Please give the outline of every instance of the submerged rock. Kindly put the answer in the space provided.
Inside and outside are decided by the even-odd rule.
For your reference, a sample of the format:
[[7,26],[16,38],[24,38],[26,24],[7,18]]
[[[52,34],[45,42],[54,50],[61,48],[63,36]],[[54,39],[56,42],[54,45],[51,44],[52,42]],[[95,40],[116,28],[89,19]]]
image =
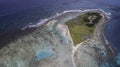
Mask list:
[[[66,43],[60,38],[61,34],[58,34],[59,30],[55,31],[50,31],[46,25],[45,26],[41,28],[37,28],[34,32],[28,35],[23,36],[16,40],[17,41],[12,42],[5,47],[0,50],[1,55],[0,56],[0,67],[65,67],[63,66],[68,67],[73,67],[72,56],[71,58],[72,50],[72,43],[70,42],[71,43]],[[62,28],[65,29],[66,31],[66,28]],[[70,41],[69,38],[68,40]],[[59,29],[58,27],[57,29]],[[62,38],[64,38],[63,36]],[[67,36],[66,37],[67,39]]]
[[[105,41],[103,33],[103,29],[105,24],[105,15],[102,19],[99,24],[98,24],[92,37],[82,42],[76,46],[73,46],[73,42],[69,32],[68,27],[63,23],[70,19],[71,19],[73,15],[75,17],[81,14],[78,12],[77,12],[72,15],[71,15],[72,13],[66,15],[66,17],[64,14],[64,20],[63,17],[58,17],[51,20],[46,24],[45,24],[41,27],[39,27],[32,32],[30,34],[19,37],[17,40],[11,42],[6,46],[1,49],[0,50],[0,67],[116,67],[117,62],[119,65],[119,61],[116,62],[115,58],[116,54],[111,46],[105,42]],[[97,10],[90,10],[93,12],[99,12],[104,15],[101,11]],[[85,13],[88,12],[90,11],[85,11]]]

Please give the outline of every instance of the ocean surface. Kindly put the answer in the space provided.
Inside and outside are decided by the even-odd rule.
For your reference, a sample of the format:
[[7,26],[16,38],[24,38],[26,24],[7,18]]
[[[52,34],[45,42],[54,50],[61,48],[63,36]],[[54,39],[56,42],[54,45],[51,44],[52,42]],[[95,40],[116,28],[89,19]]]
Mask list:
[[0,0],[0,36],[5,36],[5,34],[9,34],[10,32],[14,32],[22,28],[23,28],[28,25],[33,25],[41,22],[40,20],[48,18],[58,13],[68,10],[77,10],[94,9],[101,9],[105,11],[106,12],[111,14],[110,16],[111,18],[109,19],[105,29],[105,35],[108,40],[110,43],[110,44],[114,46],[118,49],[120,49],[120,4],[120,0]]

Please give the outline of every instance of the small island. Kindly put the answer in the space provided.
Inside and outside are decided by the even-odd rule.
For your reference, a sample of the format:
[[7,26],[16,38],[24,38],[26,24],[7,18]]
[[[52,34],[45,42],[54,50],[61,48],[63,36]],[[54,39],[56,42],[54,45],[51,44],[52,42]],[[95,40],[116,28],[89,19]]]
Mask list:
[[79,16],[72,19],[66,22],[67,27],[68,26],[71,36],[73,40],[74,45],[76,45],[85,40],[91,37],[94,31],[96,25],[102,17],[100,14],[101,13],[93,12],[87,12],[89,13],[84,13]]
[[[112,46],[110,46],[108,41],[107,40],[104,35],[104,30],[106,23],[107,17],[105,13],[101,10],[97,9],[92,9],[94,10],[85,10],[83,11],[79,10],[66,11],[62,13],[58,16],[56,16],[51,19],[40,26],[37,25],[35,28],[29,28],[21,31],[19,34],[21,33],[25,34],[18,37],[18,32],[16,33],[17,35],[17,39],[11,41],[11,40],[13,37],[10,39],[10,42],[5,43],[3,48],[0,49],[0,67],[114,67],[118,67],[119,64],[117,64],[119,60],[117,60],[115,59],[120,57],[116,57],[116,55],[115,51]],[[8,38],[2,38],[4,39],[3,42],[7,40],[8,41],[10,37]],[[114,60],[112,63],[111,60]]]

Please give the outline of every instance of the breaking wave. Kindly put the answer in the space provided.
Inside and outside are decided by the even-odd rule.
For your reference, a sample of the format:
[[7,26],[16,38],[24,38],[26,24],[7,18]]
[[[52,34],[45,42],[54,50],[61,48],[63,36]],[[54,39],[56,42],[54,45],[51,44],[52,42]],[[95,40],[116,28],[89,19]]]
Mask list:
[[91,11],[97,10],[102,12],[107,16],[105,17],[110,18],[111,14],[110,12],[105,12],[104,10],[100,9],[91,9],[81,10],[77,9],[79,10],[67,10],[60,13],[56,13],[55,15],[48,18],[42,19],[37,22],[39,23],[33,24],[29,24],[26,26],[20,29],[23,30],[24,30],[28,28],[33,28],[38,27],[45,23],[46,23],[50,20],[57,17],[67,13],[72,13],[70,12],[75,13],[77,12],[78,13],[90,11],[93,10]]

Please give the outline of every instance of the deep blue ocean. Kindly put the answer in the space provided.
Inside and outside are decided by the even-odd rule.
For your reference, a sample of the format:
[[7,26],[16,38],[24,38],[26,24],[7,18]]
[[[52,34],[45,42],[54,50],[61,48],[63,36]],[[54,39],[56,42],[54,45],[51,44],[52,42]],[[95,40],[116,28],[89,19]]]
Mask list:
[[37,23],[38,20],[42,19],[47,18],[56,14],[57,13],[67,10],[71,10],[78,9],[82,10],[87,9],[102,9],[107,12],[110,12],[111,14],[111,18],[108,22],[105,29],[105,35],[108,40],[111,44],[119,49],[120,49],[120,0],[0,0],[0,36],[1,36],[7,33],[16,31],[17,30],[29,24],[33,24]]

